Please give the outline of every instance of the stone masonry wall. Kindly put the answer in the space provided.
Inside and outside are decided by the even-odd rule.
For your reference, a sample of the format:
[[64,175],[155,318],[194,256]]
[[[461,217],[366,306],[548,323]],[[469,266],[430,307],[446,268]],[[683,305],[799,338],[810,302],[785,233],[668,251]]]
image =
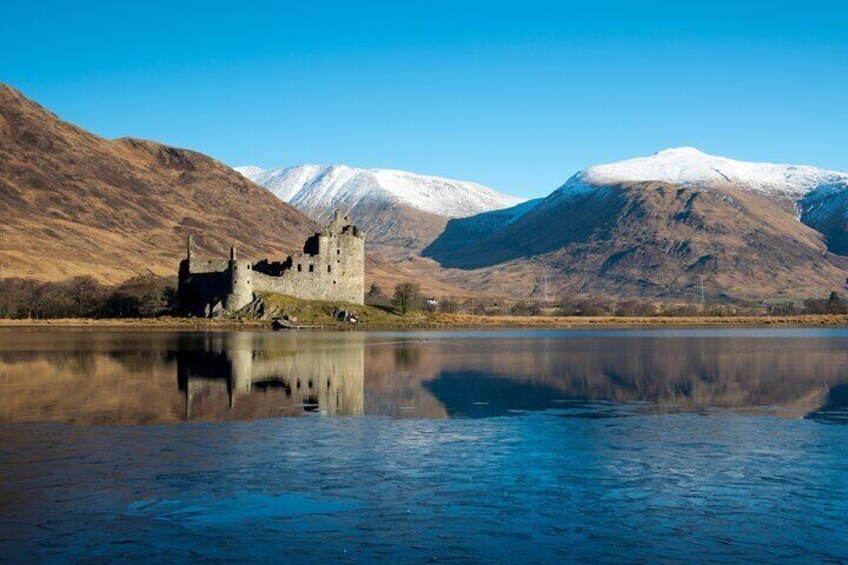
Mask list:
[[300,254],[291,257],[291,266],[279,276],[271,276],[253,270],[253,292],[269,292],[316,300],[337,300],[361,305],[364,300],[364,238],[348,235],[323,235],[319,237],[318,255]]
[[187,246],[187,258],[180,263],[178,293],[181,310],[188,315],[209,315],[219,303],[227,311],[236,311],[250,303],[258,292],[277,293],[310,300],[341,301],[356,304],[364,304],[364,236],[348,220],[337,213],[335,219],[320,233],[309,239],[304,246],[306,252],[291,256],[282,262],[263,261],[257,264],[237,259],[237,253],[234,247],[229,260],[217,259],[202,261],[194,258],[191,238]]

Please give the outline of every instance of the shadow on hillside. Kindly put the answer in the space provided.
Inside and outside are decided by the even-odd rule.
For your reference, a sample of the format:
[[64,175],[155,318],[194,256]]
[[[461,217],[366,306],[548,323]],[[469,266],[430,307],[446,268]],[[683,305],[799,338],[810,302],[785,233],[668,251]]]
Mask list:
[[566,197],[550,197],[541,204],[513,222],[491,230],[475,229],[475,222],[482,218],[487,222],[489,213],[469,218],[450,220],[442,234],[422,251],[422,256],[434,259],[443,267],[468,270],[489,267],[513,260],[533,257],[556,251],[575,244],[584,244],[590,241],[607,238],[616,224],[616,220],[625,203],[618,192],[600,190]]

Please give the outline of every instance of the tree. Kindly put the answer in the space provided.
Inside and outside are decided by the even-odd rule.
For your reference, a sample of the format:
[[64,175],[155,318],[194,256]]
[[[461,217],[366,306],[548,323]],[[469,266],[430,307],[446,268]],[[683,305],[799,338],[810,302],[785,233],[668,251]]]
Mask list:
[[104,318],[134,318],[141,317],[141,302],[137,297],[129,295],[121,291],[114,291],[109,295],[101,306],[97,316]]
[[848,309],[844,301],[841,297],[838,292],[834,290],[829,294],[827,309],[829,313],[834,314],[844,314]]
[[151,275],[138,275],[125,281],[115,289],[115,292],[134,298],[138,305],[138,314],[131,314],[131,316],[150,317],[171,312],[174,308],[174,304],[176,297],[176,291],[171,279]]
[[74,305],[73,298],[67,285],[62,283],[52,282],[46,282],[37,287],[34,297],[34,302],[32,306],[32,317],[40,319],[59,318],[65,318],[74,315]]
[[385,297],[381,287],[375,283],[372,283],[367,293],[366,298],[366,302],[369,304],[380,304],[384,301]]
[[102,291],[100,284],[91,276],[87,275],[73,277],[68,283],[68,289],[70,297],[74,307],[74,315],[81,318],[89,314],[95,309]]
[[407,311],[411,309],[415,302],[419,299],[420,287],[417,283],[404,282],[395,286],[393,299],[392,300],[392,305],[399,310],[402,316],[406,314]]

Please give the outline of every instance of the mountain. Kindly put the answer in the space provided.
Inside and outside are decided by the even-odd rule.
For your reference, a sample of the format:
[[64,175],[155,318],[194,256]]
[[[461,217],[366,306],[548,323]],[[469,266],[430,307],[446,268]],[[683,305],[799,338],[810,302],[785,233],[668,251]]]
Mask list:
[[10,87],[0,84],[0,217],[4,218],[0,226],[0,277],[30,277],[47,280],[61,279],[80,274],[91,274],[105,282],[118,282],[138,274],[174,275],[184,252],[185,235],[195,234],[199,253],[223,255],[232,243],[248,256],[285,255],[302,248],[304,239],[318,228],[315,222],[218,161],[199,153],[138,139],[105,140],[64,121]]
[[834,186],[848,187],[848,174],[807,166],[787,165],[738,161],[706,154],[692,147],[683,147],[664,150],[652,155],[589,168],[572,178],[563,189],[574,191],[578,185],[598,186],[614,184],[618,182],[648,182],[657,181],[686,186],[695,186],[719,188],[729,186],[776,197],[796,198],[821,187]]
[[848,174],[809,167],[742,162],[708,155],[692,148],[680,148],[581,171],[528,212],[489,235],[455,248],[437,239],[425,252],[445,267],[475,271],[483,289],[516,287],[539,294],[539,279],[544,276],[552,291],[560,294],[671,297],[679,298],[699,294],[702,283],[707,295],[732,298],[801,297],[845,287],[848,262],[844,257],[846,242],[845,204],[848,199]]
[[[222,163],[200,153],[137,139],[106,140],[64,121],[10,87],[0,83],[0,276],[59,280],[82,274],[91,274],[103,282],[118,283],[141,273],[175,277],[179,260],[185,255],[185,236],[194,234],[198,255],[225,257],[230,245],[236,245],[242,255],[252,259],[281,258],[303,249],[304,240],[320,228],[318,223]],[[395,263],[372,253],[367,256],[367,284],[377,282],[388,290],[397,282],[417,279],[426,291],[444,294],[462,294],[463,290],[432,279],[423,269]]]
[[436,238],[444,229],[449,219],[466,217],[519,204],[522,199],[501,194],[480,184],[386,169],[362,169],[345,166],[302,165],[295,167],[266,171],[252,166],[235,168],[244,176],[265,187],[282,200],[291,204],[319,222],[329,219],[335,209],[347,210],[355,222],[367,227],[369,246],[396,256],[412,256]]

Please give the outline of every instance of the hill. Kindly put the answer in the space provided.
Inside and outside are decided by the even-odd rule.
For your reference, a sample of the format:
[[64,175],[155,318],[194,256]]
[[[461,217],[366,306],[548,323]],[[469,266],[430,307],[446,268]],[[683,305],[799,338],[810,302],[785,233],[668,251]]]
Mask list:
[[318,227],[315,222],[216,160],[196,152],[137,139],[106,140],[64,121],[8,86],[0,85],[0,215],[5,219],[0,226],[3,244],[0,253],[0,275],[56,280],[79,274],[91,274],[105,282],[118,282],[138,274],[173,275],[184,252],[184,241],[187,234],[195,234],[199,253],[222,254],[233,244],[250,256],[285,255],[302,247],[303,241]]

